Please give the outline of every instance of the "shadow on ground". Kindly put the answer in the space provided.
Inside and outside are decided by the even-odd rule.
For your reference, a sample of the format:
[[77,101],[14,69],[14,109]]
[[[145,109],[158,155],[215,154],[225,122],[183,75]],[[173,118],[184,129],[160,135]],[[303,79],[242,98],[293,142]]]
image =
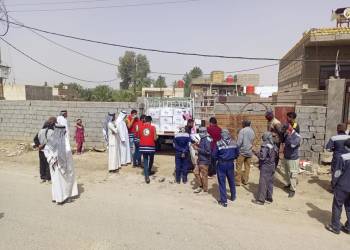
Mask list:
[[254,183],[248,183],[247,185],[243,185],[243,188],[252,194],[255,199],[256,197],[256,193],[257,195],[259,185]]
[[4,216],[4,213],[0,213],[0,218],[1,220]]
[[317,220],[322,224],[325,225],[329,223],[331,219],[331,212],[327,210],[323,210],[311,203],[306,203],[306,205],[310,208],[312,209],[307,212],[309,216],[309,217],[313,218]]
[[80,184],[78,184],[78,190],[79,194],[78,197],[79,199],[82,193],[83,194],[85,191],[84,184],[82,183]]
[[214,184],[208,189],[208,193],[211,195],[212,195],[215,200],[220,200],[219,187],[220,186],[216,183],[212,183]]
[[282,182],[280,178],[284,179],[284,174],[281,169],[282,168],[277,168],[275,173],[274,180],[274,187],[276,187],[282,190],[286,193],[289,193],[288,189],[285,189],[285,185],[287,185],[283,182]]
[[309,184],[318,184],[320,187],[329,192],[331,191],[330,186],[330,181],[328,180],[322,180],[318,178],[320,177],[314,176],[309,180],[308,181]]

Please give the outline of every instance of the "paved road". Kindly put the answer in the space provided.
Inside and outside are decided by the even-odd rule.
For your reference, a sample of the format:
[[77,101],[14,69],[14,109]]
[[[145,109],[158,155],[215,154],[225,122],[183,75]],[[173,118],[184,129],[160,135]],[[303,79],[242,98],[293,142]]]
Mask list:
[[272,205],[263,207],[257,207],[250,203],[251,194],[248,192],[235,203],[231,203],[227,209],[218,206],[211,195],[196,197],[192,192],[190,186],[177,186],[168,182],[160,183],[154,181],[151,185],[145,185],[140,177],[132,174],[109,177],[98,183],[80,180],[81,197],[73,202],[60,206],[51,203],[50,186],[46,184],[39,184],[34,172],[30,169],[8,167],[0,166],[0,249],[149,249],[317,249],[350,249],[350,236],[343,234],[336,236],[325,231],[322,224],[329,218],[329,211],[320,208],[307,200],[303,201],[307,212],[295,208],[287,209]]

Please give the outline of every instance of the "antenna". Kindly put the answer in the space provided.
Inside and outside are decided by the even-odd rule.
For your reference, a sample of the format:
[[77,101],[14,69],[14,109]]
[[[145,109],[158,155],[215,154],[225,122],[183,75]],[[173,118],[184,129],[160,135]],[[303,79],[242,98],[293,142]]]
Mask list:
[[338,79],[340,78],[340,67],[338,63],[338,59],[340,50],[338,48],[337,53],[336,59],[335,72],[335,78]]

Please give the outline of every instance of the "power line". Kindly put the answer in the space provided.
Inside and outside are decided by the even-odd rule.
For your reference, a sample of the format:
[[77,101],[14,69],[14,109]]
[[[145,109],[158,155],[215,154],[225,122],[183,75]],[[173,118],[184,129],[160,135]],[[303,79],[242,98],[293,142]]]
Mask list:
[[[35,31],[31,30],[30,31],[44,39],[58,46],[71,52],[79,55],[94,61],[96,61],[100,63],[115,67],[118,67],[118,65],[110,62],[108,62],[105,60],[94,57],[78,51],[58,43],[46,37]],[[239,73],[252,71],[271,67],[280,65],[278,64],[280,63],[274,63],[276,64],[263,65],[265,66],[251,68],[236,70],[238,71],[233,71],[225,72],[225,74],[235,73]],[[184,74],[185,73],[180,73],[160,72],[155,72],[153,71],[149,73],[152,74],[164,75],[179,76],[183,76]],[[202,75],[211,75],[210,73],[206,73]]]
[[21,50],[16,47],[12,44],[3,38],[1,36],[0,39],[4,42],[9,46],[32,61],[51,71],[69,78],[83,82],[92,83],[109,83],[117,80],[118,79],[114,79],[105,81],[95,81],[82,79],[74,76],[72,76],[57,70],[39,61]]
[[52,12],[69,11],[86,10],[103,9],[120,8],[137,7],[156,6],[167,5],[180,4],[194,2],[203,1],[201,0],[183,0],[181,1],[176,1],[156,2],[142,3],[128,4],[114,5],[104,6],[84,7],[75,7],[67,8],[47,9],[39,9],[19,10],[11,10],[7,12],[16,13],[22,13],[43,12]]
[[[78,51],[58,43],[46,37],[35,31],[31,30],[30,31],[44,39],[58,46],[71,52],[79,55],[94,61],[111,66],[116,67],[118,67],[118,65],[110,62],[105,61],[105,60],[94,57]],[[264,65],[264,66],[252,68],[237,70],[238,71],[233,71],[225,72],[226,74],[235,73],[239,73],[252,71],[271,67],[279,65],[279,63],[275,63],[275,64]],[[180,73],[160,72],[156,72],[152,71],[151,74],[165,75],[178,76],[183,76],[184,74],[185,73]],[[202,74],[205,75],[212,75],[209,73],[205,73],[207,74]]]
[[96,61],[103,64],[115,67],[119,66],[118,65],[92,56],[86,54],[70,48],[61,44],[58,43],[48,38],[33,30],[29,30],[32,32],[45,40],[58,46],[73,53],[77,54],[84,57],[94,61]]
[[27,3],[17,3],[7,4],[7,6],[32,6],[49,5],[57,5],[72,4],[89,3],[107,2],[113,1],[115,0],[79,0],[75,1],[69,1],[51,2],[45,2]]
[[[41,29],[29,26],[15,22],[9,21],[9,23],[17,26],[22,27],[33,30],[43,33],[72,39],[92,43],[109,46],[135,50],[160,53],[187,56],[192,56],[209,58],[230,59],[244,60],[259,61],[274,61],[297,62],[335,62],[335,60],[319,60],[297,59],[286,59],[263,57],[258,57],[236,56],[230,56],[210,54],[203,53],[189,52],[173,51],[157,49],[150,48],[146,48],[134,46],[109,42],[105,42],[91,39],[85,38],[54,32]],[[350,62],[350,60],[343,60],[340,62]],[[0,20],[5,21],[7,20],[0,19]]]
[[[1,33],[0,36],[4,36],[8,33],[9,29],[9,17],[8,12],[6,8],[5,3],[4,4],[3,0],[0,0],[0,14],[2,15],[1,18],[3,20],[5,20],[5,26],[6,24],[4,32]],[[4,18],[6,19],[3,19]]]
[[[118,65],[108,61],[91,56],[73,49],[56,42],[39,33],[34,30],[28,29],[30,31],[36,35],[53,44],[57,46],[84,57],[97,62],[107,65],[115,67],[118,67]],[[271,64],[253,68],[243,69],[235,71],[225,72],[226,74],[235,73],[239,73],[252,71],[260,69],[262,69],[279,65],[279,63],[274,63],[276,64]],[[155,72],[153,71],[149,73],[152,74],[164,75],[177,76],[183,76],[184,74],[185,73],[180,73],[160,72]],[[13,17],[9,17],[13,20],[18,23],[21,23]],[[202,74],[205,75],[212,75],[209,73],[205,73],[207,74]]]
[[[272,64],[266,65],[263,66],[250,68],[242,69],[234,71],[229,71],[223,72],[226,74],[231,74],[238,73],[249,72],[261,69],[269,68],[272,67],[280,65],[278,64],[280,63],[276,63]],[[150,72],[154,74],[165,75],[181,76],[185,75],[180,73],[175,73],[159,72]],[[211,75],[211,73],[205,73],[201,75],[207,76]]]

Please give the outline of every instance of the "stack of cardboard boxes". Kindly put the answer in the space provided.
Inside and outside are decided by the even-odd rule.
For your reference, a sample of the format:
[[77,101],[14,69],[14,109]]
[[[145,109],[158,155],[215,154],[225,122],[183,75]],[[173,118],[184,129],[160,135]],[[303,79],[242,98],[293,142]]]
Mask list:
[[149,108],[146,114],[152,116],[153,122],[153,123],[158,131],[168,131],[177,132],[180,128],[185,126],[186,124],[186,117],[193,115],[190,109],[175,108],[171,108],[165,107],[163,108]]

